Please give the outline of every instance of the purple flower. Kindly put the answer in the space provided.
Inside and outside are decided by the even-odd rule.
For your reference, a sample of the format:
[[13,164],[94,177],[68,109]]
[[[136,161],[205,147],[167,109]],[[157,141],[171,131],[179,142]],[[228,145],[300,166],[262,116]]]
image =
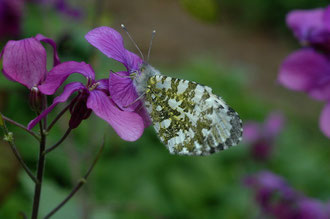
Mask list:
[[274,140],[279,133],[282,129],[284,125],[284,118],[282,114],[276,113],[271,113],[268,117],[263,124],[255,122],[245,122],[243,130],[243,139],[251,145],[251,153],[253,157],[257,160],[263,161],[267,160],[270,156],[273,149]]
[[24,4],[24,0],[0,0],[0,38],[7,37],[16,37],[19,35],[21,28],[21,21],[23,10]]
[[322,54],[317,52],[311,48],[306,48],[294,52],[287,57],[280,68],[279,75],[278,79],[280,83],[290,89],[298,91],[303,91],[307,93],[314,98],[319,100],[330,101],[330,61],[328,57]]
[[297,205],[298,209],[297,217],[295,218],[306,219],[315,219],[313,218],[322,219],[327,219],[330,217],[330,213],[328,210],[326,205],[318,200],[310,198],[303,198],[303,199],[299,201]]
[[27,38],[22,40],[14,41],[12,40],[7,42],[1,53],[1,57],[3,60],[3,68],[2,70],[5,76],[10,80],[15,81],[25,86],[29,89],[36,87],[42,83],[45,79],[48,73],[46,66],[47,64],[47,56],[46,51],[41,42],[49,43],[53,48],[54,52],[54,66],[60,63],[57,53],[56,48],[55,42],[51,39],[47,38],[40,34],[35,37]]
[[74,8],[73,7],[69,5],[67,0],[30,0],[32,1],[44,5],[42,6],[50,5],[54,8],[59,12],[73,18],[79,18],[82,16],[82,12],[80,9]]
[[143,119],[145,127],[148,127],[151,123],[150,119],[141,101],[136,101],[139,97],[135,88],[133,81],[129,76],[133,73],[139,74],[140,70],[143,60],[139,57],[133,53],[129,51],[124,48],[123,40],[120,34],[115,30],[111,28],[107,27],[99,27],[94,29],[87,33],[85,37],[88,42],[98,49],[108,57],[118,61],[122,63],[126,67],[126,71],[119,72],[115,74],[110,74],[109,83],[109,91],[113,100],[119,108],[125,111],[139,112]]
[[245,185],[251,188],[255,193],[255,198],[258,203],[265,214],[271,216],[275,218],[284,219],[294,219],[298,218],[305,219],[314,219],[312,218],[325,219],[330,217],[330,213],[326,204],[314,199],[308,198],[296,191],[291,187],[288,184],[283,178],[275,174],[268,171],[263,171],[256,174],[248,176],[244,180]]
[[294,205],[300,197],[300,195],[290,188],[284,179],[272,173],[267,171],[263,171],[251,176],[245,178],[245,185],[251,188],[255,191],[255,198],[257,202],[265,213],[271,215],[277,216],[277,218],[293,218],[289,216],[294,215]]
[[288,14],[287,19],[288,26],[292,29],[295,35],[300,41],[307,42],[310,48],[305,48],[294,52],[287,57],[282,64],[279,71],[278,81],[283,85],[292,90],[307,92],[312,98],[327,102],[328,104],[323,111],[320,120],[320,126],[325,135],[330,138],[330,111],[327,106],[329,105],[330,101],[330,6],[325,9],[303,10],[294,11]]
[[308,44],[322,49],[330,49],[330,6],[324,9],[322,8],[310,10],[295,10],[289,13],[286,20],[287,24],[292,30],[296,38],[304,45]]
[[56,105],[67,100],[74,92],[78,92],[77,96],[71,103],[71,113],[70,128],[74,128],[78,126],[80,122],[88,117],[92,111],[98,116],[110,124],[121,138],[128,141],[136,141],[142,134],[144,129],[142,117],[138,113],[132,112],[126,112],[119,109],[111,99],[108,92],[109,86],[107,79],[95,80],[95,75],[94,71],[90,65],[83,62],[81,63],[70,61],[58,65],[51,70],[43,84],[38,87],[43,94],[50,95],[54,94],[56,91],[71,74],[78,73],[84,76],[87,80],[87,84],[85,85],[79,82],[73,82],[66,85],[63,91],[59,96],[55,98],[52,104],[36,118],[29,123],[28,128],[29,129],[33,128],[40,120],[53,110]]

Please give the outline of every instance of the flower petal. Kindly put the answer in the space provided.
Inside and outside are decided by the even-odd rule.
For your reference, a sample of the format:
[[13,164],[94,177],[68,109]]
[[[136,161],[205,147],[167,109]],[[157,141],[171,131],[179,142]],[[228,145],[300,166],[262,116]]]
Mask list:
[[101,90],[105,92],[109,92],[109,79],[102,79],[95,82],[100,84],[98,86],[96,89],[98,90]]
[[286,21],[288,26],[292,29],[296,38],[302,42],[312,42],[316,40],[316,38],[320,36],[324,30],[324,21],[323,19],[324,9],[315,9],[313,10],[295,10],[291,12],[287,15]]
[[74,83],[70,83],[65,86],[63,91],[62,94],[55,98],[52,104],[46,109],[37,117],[29,123],[27,128],[30,130],[31,129],[43,118],[49,113],[53,110],[53,109],[58,103],[65,102],[71,95],[74,92],[81,89],[85,89],[85,87],[82,83],[78,82],[72,82]]
[[139,115],[133,112],[127,112],[119,110],[111,100],[103,91],[93,90],[90,94],[87,103],[87,107],[93,110],[95,114],[104,120],[108,122],[122,139],[128,141],[134,141],[138,139],[142,135],[144,128],[143,120]]
[[57,51],[57,47],[55,41],[42,35],[43,34],[38,34],[34,37],[39,41],[40,41],[50,44],[53,48],[53,66],[55,66],[59,64],[60,64],[60,59],[59,59]]
[[115,30],[109,27],[102,26],[94,29],[88,32],[85,37],[88,42],[110,58],[114,59],[124,64],[128,70],[138,70],[139,65],[142,63],[142,59],[141,59],[135,54],[130,52],[124,48],[123,40],[121,35]]
[[325,135],[329,138],[330,138],[330,103],[328,103],[323,110],[320,117],[320,128]]
[[28,88],[32,88],[33,86],[37,86],[40,82],[44,80],[47,71],[46,66],[47,62],[46,51],[42,44],[34,38],[28,38],[23,40],[15,41],[9,41],[6,45],[2,52],[3,64],[3,72],[7,78],[22,84]]
[[92,80],[94,81],[95,76],[94,71],[90,65],[83,62],[68,61],[60,64],[56,66],[49,72],[47,77],[45,81],[39,87],[40,91],[45,94],[48,95],[54,94],[55,92],[70,75],[74,73],[78,73],[81,74],[87,78]]
[[311,49],[301,49],[289,55],[283,63],[280,69],[278,79],[280,83],[290,89],[302,91],[309,91],[314,88],[318,86],[317,84],[322,78],[327,76],[330,72],[330,64],[326,58],[322,55]]
[[283,114],[276,112],[274,112],[270,114],[265,122],[264,126],[264,130],[267,136],[270,137],[274,137],[279,134],[279,132],[283,129],[284,123],[284,118]]
[[144,128],[145,128],[149,127],[152,123],[151,119],[148,112],[147,111],[144,106],[139,106],[135,112],[139,114],[142,118],[144,123]]
[[330,30],[330,6],[329,6],[326,8],[325,9],[323,17],[323,20],[325,28],[328,28],[326,29]]
[[[137,101],[138,95],[133,84],[133,82],[131,78],[127,78],[128,73],[126,72],[117,72],[116,74],[112,73],[109,78],[109,89],[110,95],[113,100],[118,106],[121,109],[125,111],[133,111],[139,106],[141,106],[141,101]],[[135,103],[132,102],[136,101]]]
[[326,219],[329,215],[326,214],[325,207],[324,203],[323,203],[318,200],[310,198],[305,198],[299,201],[298,200],[297,206],[298,210],[298,214],[296,218],[300,218],[309,219],[315,218]]
[[330,72],[329,74],[329,80],[326,84],[322,85],[318,86],[320,87],[315,88],[309,92],[309,95],[313,98],[319,100],[326,101],[330,101]]

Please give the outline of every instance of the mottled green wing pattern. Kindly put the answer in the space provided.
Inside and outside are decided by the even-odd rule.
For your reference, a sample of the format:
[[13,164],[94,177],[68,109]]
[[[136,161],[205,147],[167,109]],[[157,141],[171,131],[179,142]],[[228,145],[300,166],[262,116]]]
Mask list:
[[237,113],[231,108],[219,97],[213,94],[211,88],[190,81],[173,78],[161,75],[156,75],[149,78],[146,91],[145,100],[145,105],[153,122],[154,127],[160,139],[172,154],[191,155],[207,155],[236,145],[241,141],[242,133],[242,122]]

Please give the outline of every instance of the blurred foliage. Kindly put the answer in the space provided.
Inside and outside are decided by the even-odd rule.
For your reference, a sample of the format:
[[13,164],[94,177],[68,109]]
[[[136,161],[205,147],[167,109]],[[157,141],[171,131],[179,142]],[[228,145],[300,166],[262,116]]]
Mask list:
[[205,21],[212,22],[216,21],[219,16],[219,9],[216,0],[180,0],[180,1],[184,8],[194,16],[200,19]]
[[274,33],[274,31],[285,31],[285,25],[284,18],[289,11],[296,9],[308,9],[328,6],[330,2],[322,0],[278,0],[274,1],[270,0],[252,0],[248,1],[234,0],[179,0],[191,15],[204,21],[216,22],[225,20],[226,21],[248,29],[267,29]]
[[313,8],[324,7],[328,5],[330,1],[318,0],[312,0],[314,1],[306,0],[279,0],[275,1],[269,0],[253,0],[249,1],[231,0],[217,0],[218,4],[225,10],[229,20],[236,22],[240,24],[249,28],[266,28],[272,30],[285,29],[285,24],[284,19],[289,11],[296,9],[309,9]]

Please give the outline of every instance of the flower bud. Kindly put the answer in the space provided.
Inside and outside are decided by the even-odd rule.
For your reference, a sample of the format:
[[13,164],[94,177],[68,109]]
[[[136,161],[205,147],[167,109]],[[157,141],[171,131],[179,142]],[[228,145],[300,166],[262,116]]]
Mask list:
[[70,109],[71,117],[69,122],[69,126],[72,130],[73,129],[79,126],[82,121],[88,118],[91,114],[92,110],[87,108],[87,100],[88,94],[82,93],[80,93],[78,98],[77,98],[73,101],[71,106]]
[[31,109],[37,113],[41,113],[42,109],[42,105],[43,95],[39,90],[37,87],[32,87],[30,91],[29,98],[29,102]]

